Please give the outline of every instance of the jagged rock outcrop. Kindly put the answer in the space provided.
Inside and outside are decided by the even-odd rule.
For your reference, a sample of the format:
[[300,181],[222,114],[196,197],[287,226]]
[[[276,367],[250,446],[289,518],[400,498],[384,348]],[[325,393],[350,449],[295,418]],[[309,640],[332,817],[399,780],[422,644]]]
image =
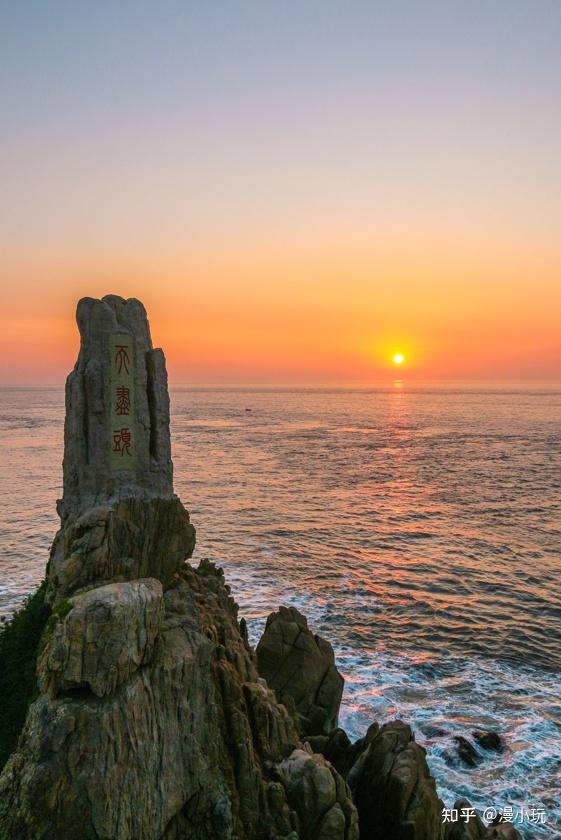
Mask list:
[[185,560],[191,556],[195,543],[195,532],[188,515],[180,500],[176,497],[143,499],[135,497],[120,497],[107,504],[99,505],[68,519],[56,536],[47,570],[49,592],[53,601],[88,586],[153,576],[166,587],[170,586]]
[[438,797],[434,780],[431,776],[426,761],[424,748],[417,744],[409,726],[398,720],[386,724],[377,731],[371,727],[368,738],[361,753],[346,777],[359,814],[361,836],[376,840],[400,840],[405,837],[417,840],[438,840],[443,836],[442,809],[443,805]]
[[499,752],[499,753],[504,751],[504,744],[499,734],[491,730],[483,731],[477,730],[472,732],[472,735],[478,744],[484,749],[488,751]]
[[336,729],[328,736],[321,736],[307,739],[312,749],[323,754],[346,780],[350,788],[359,814],[360,836],[375,840],[440,840],[444,835],[442,816],[443,805],[437,794],[434,780],[430,775],[424,748],[416,743],[410,727],[400,721],[392,721],[381,727],[374,722],[364,737],[352,744],[342,729]]
[[453,809],[459,817],[453,822],[443,822],[443,804],[439,798],[426,761],[425,750],[414,742],[414,737],[409,727],[401,721],[393,721],[381,727],[376,723],[371,724],[365,736],[353,743],[341,728],[334,729],[329,735],[307,736],[306,741],[314,752],[321,753],[348,783],[359,815],[360,836],[375,840],[494,840],[522,840],[521,835],[511,823],[506,822],[487,827],[477,815],[466,818],[461,816],[463,812],[474,813],[467,800],[457,800]]
[[[298,610],[282,608],[270,617],[255,656],[221,570],[205,560],[195,569],[187,563],[195,545],[195,531],[181,502],[173,493],[167,382],[163,352],[153,349],[145,310],[138,301],[109,296],[100,301],[86,298],[77,305],[82,349],[67,382],[63,498],[58,505],[62,524],[53,544],[47,569],[46,598],[52,608],[36,651],[39,695],[32,701],[17,746],[0,775],[0,840],[281,840],[358,840],[359,835],[370,840],[443,840],[439,800],[422,750],[405,723],[372,724],[365,737],[354,744],[336,727],[343,686],[330,643],[313,634]],[[445,840],[515,839],[502,826],[492,830],[475,824],[474,835],[470,826],[457,826]]]
[[356,811],[350,803],[348,786],[324,757],[298,748],[281,764],[281,770],[284,775],[288,799],[299,815],[298,830],[299,836],[305,840],[330,840],[335,837],[344,838],[358,836],[358,820]]
[[150,663],[157,638],[161,630],[164,616],[164,601],[161,583],[151,578],[131,582],[110,584],[93,589],[69,599],[53,614],[49,627],[44,631],[43,650],[38,662],[38,675],[39,687],[44,693],[53,697],[80,688],[89,688],[98,698],[112,693],[140,667]]
[[410,727],[400,721],[393,721],[380,728],[376,722],[371,725],[365,737],[352,744],[344,731],[334,727],[338,717],[344,679],[336,670],[332,646],[309,629],[306,619],[294,608],[282,607],[268,617],[264,633],[256,648],[258,670],[297,722],[302,736],[313,751],[322,755],[348,783],[358,812],[361,836],[373,840],[440,840],[443,836],[442,803],[438,797],[434,781],[429,772],[424,748],[416,743]]
[[284,703],[295,714],[301,733],[307,735],[327,734],[336,726],[345,681],[336,669],[334,653],[331,644],[310,630],[305,617],[294,607],[287,608],[281,606],[278,611],[270,614],[267,619],[265,631],[256,648],[257,666],[260,674],[274,690],[280,702]]
[[109,295],[100,300],[83,298],[76,309],[81,341],[78,359],[67,380],[63,472],[63,498],[57,503],[62,525],[54,541],[48,566],[48,600],[53,602],[83,587],[152,576],[168,586],[184,561],[191,556],[195,543],[195,531],[181,502],[173,493],[173,474],[169,428],[169,400],[165,360],[162,350],[153,348],[145,309],[138,300]]
[[328,735],[312,736],[306,736],[306,740],[315,752],[321,753],[337,770],[345,779],[349,772],[370,741],[379,731],[379,724],[374,721],[370,726],[365,736],[352,743],[344,730],[340,728],[333,729]]
[[[204,562],[197,571],[185,565],[175,586],[164,592],[165,614],[151,659],[100,697],[85,684],[49,697],[45,692],[32,706],[20,743],[0,779],[0,837],[74,838],[198,838],[237,838],[311,837],[306,826],[324,823],[332,827],[332,840],[353,840],[358,837],[356,813],[346,783],[323,758],[313,757],[335,781],[336,797],[309,805],[305,783],[295,782],[294,762],[303,749],[290,716],[259,678],[238,625],[236,605],[229,596],[220,570]],[[71,637],[75,605],[58,623],[42,659],[53,657],[58,636]]]
[[[17,747],[0,775],[0,839],[43,840],[261,840],[310,838],[320,829],[325,840],[357,840],[357,816],[347,784],[323,757],[306,753],[292,718],[260,677],[221,571],[205,561],[195,570],[185,562],[193,551],[195,534],[187,513],[173,492],[169,439],[169,410],[163,353],[153,350],[143,305],[111,296],[99,301],[87,299],[77,306],[82,343],[78,362],[67,383],[63,500],[59,504],[62,525],[53,545],[47,573],[47,593],[53,609],[42,635],[38,663],[39,696],[31,705]],[[323,796],[314,800],[314,784]]]

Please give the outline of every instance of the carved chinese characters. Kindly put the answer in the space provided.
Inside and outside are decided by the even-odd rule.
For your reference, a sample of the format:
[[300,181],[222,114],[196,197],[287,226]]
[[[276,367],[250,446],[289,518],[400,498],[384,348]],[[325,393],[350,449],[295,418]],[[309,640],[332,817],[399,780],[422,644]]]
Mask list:
[[132,336],[125,334],[114,334],[111,339],[110,346],[110,429],[111,465],[114,470],[134,470],[136,466],[136,439],[134,393],[134,348]]

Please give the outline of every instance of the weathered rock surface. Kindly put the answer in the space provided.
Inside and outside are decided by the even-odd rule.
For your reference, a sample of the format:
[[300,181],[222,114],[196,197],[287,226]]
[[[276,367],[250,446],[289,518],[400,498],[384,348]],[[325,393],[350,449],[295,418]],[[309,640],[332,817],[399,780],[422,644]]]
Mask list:
[[375,840],[439,840],[445,835],[442,820],[443,805],[437,794],[434,781],[430,775],[424,748],[416,744],[410,727],[400,721],[393,721],[381,727],[375,722],[370,726],[364,738],[352,744],[343,729],[335,729],[327,736],[313,736],[306,739],[312,749],[324,755],[348,783],[359,815],[360,836]]
[[442,804],[438,797],[434,781],[429,772],[424,749],[416,743],[410,727],[400,721],[393,721],[379,728],[371,727],[362,747],[362,751],[346,777],[358,810],[361,837],[366,837],[370,840],[438,840],[443,837]]
[[301,749],[297,749],[279,765],[285,780],[288,799],[300,816],[298,823],[298,836],[305,840],[350,840],[358,837],[358,821],[356,811],[351,804],[350,792],[345,782],[324,757]]
[[[289,758],[303,747],[292,719],[259,674],[221,571],[203,561],[197,571],[184,563],[193,551],[195,535],[187,513],[173,492],[169,440],[169,409],[163,353],[153,350],[143,305],[112,296],[97,301],[86,299],[77,306],[82,350],[67,384],[63,499],[60,503],[61,527],[53,546],[47,572],[47,593],[54,610],[43,633],[38,669],[40,695],[31,705],[17,747],[0,775],[0,838],[46,840],[261,840],[309,838],[318,827],[324,837],[356,840],[357,815],[345,782],[323,757],[306,754],[306,766],[296,773]],[[329,795],[314,803],[305,798],[309,778],[315,784],[329,779]]]
[[359,757],[371,741],[378,734],[380,727],[375,721],[369,728],[364,738],[359,739],[352,744],[345,731],[340,728],[334,730],[327,736],[306,736],[306,740],[314,751],[323,754],[345,779]]
[[[97,506],[100,500],[106,501],[120,496],[155,497],[169,497],[173,495],[171,451],[169,433],[169,399],[164,355],[160,349],[153,349],[146,311],[140,301],[107,294],[103,299],[84,298],[79,301],[76,315],[81,341],[79,356],[66,384],[66,409],[63,470],[64,476],[64,493],[58,509],[64,524],[67,517]],[[110,387],[112,342],[117,335],[126,348],[127,356],[122,358],[122,373],[128,372],[130,380],[126,382],[134,392],[134,439],[135,471],[111,469],[112,433],[110,411],[114,396]],[[132,415],[122,414],[122,424],[129,423]]]
[[[109,296],[100,301],[84,298],[77,307],[82,349],[67,382],[63,498],[58,505],[61,521],[47,568],[47,596],[53,610],[42,635],[38,665],[39,696],[32,702],[16,749],[0,774],[0,840],[317,840],[356,840],[360,836],[369,840],[443,840],[440,803],[421,748],[405,723],[373,724],[364,738],[352,745],[344,732],[336,727],[343,686],[330,644],[311,632],[303,615],[291,607],[270,615],[255,657],[220,569],[203,560],[196,570],[185,562],[192,554],[196,537],[187,512],[173,492],[169,432],[169,404],[164,356],[152,347],[145,311],[138,301]],[[485,834],[455,833],[446,840],[515,839],[505,828],[483,829]]]
[[194,549],[195,533],[187,512],[173,491],[167,376],[163,351],[153,348],[145,309],[138,300],[109,295],[100,300],[85,298],[78,303],[77,315],[81,344],[77,362],[67,380],[63,472],[63,498],[57,503],[62,525],[54,540],[47,572],[48,582],[47,597],[51,604],[84,586],[153,577],[169,587],[175,574]]
[[176,574],[193,551],[195,543],[195,531],[181,502],[177,497],[144,499],[133,497],[124,497],[110,505],[100,505],[82,513],[77,519],[70,519],[56,536],[48,566],[48,582],[52,600],[66,596],[84,586],[149,577],[157,578],[165,587],[170,586]]
[[329,642],[314,634],[308,627],[306,618],[295,608],[280,607],[278,611],[270,614],[267,620],[265,631],[256,648],[257,666],[260,674],[274,690],[279,700],[294,712],[301,732],[307,735],[327,734],[336,726],[345,681],[336,669],[333,649]]
[[54,698],[62,693],[81,688],[88,688],[99,698],[113,692],[142,665],[150,662],[163,620],[164,606],[161,582],[149,578],[130,582],[109,584],[75,596],[65,604],[67,612],[59,621],[53,615],[54,627],[43,642],[44,647],[38,663],[39,688]]
[[[290,837],[314,837],[309,826],[335,826],[334,833],[317,836],[356,839],[356,812],[344,780],[322,758],[304,753],[311,766],[321,766],[321,773],[313,775],[313,785],[330,776],[329,794],[308,813],[307,784],[293,769],[289,756],[302,747],[290,716],[260,680],[237,623],[237,608],[227,592],[221,571],[204,562],[197,571],[185,565],[175,586],[164,593],[165,615],[151,658],[100,698],[86,686],[54,697],[44,694],[33,704],[18,747],[0,778],[0,837],[66,838],[73,840],[80,838],[196,838],[202,840]],[[78,603],[60,622],[62,627],[73,619]],[[100,592],[94,589],[77,601]],[[307,780],[311,770],[301,770]],[[70,627],[60,633],[67,638]]]
[[348,783],[358,810],[361,836],[374,840],[438,840],[443,837],[442,806],[426,762],[425,750],[415,742],[411,729],[400,721],[390,722],[380,729],[376,722],[371,725],[365,737],[352,744],[344,730],[332,727],[337,720],[344,679],[336,671],[332,647],[309,629],[305,618],[295,609],[282,608],[268,617],[265,631],[256,649],[258,670],[296,719],[303,737],[314,752],[322,754]]

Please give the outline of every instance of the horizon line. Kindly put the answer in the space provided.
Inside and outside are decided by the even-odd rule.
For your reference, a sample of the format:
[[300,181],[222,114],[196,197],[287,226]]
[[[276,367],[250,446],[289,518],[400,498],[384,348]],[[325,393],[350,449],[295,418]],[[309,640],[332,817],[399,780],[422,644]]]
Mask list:
[[[330,382],[315,381],[282,383],[274,382],[168,382],[169,389],[180,388],[197,390],[210,389],[266,389],[270,390],[311,389],[351,389],[362,390],[388,388],[421,388],[433,386],[476,387],[493,389],[520,386],[539,389],[561,389],[561,378],[528,379],[522,378],[487,378],[483,379],[469,378],[447,379],[441,378],[408,380],[402,376],[367,382],[354,380]],[[0,388],[7,389],[46,388],[65,388],[65,380],[54,382],[32,382],[24,383],[0,382]]]

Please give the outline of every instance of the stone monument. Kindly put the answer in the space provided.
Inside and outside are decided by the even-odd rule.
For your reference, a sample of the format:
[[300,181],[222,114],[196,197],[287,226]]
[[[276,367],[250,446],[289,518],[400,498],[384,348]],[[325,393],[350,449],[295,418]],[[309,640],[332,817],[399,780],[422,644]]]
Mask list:
[[81,345],[77,361],[67,380],[63,472],[63,498],[57,503],[62,526],[55,539],[48,568],[48,597],[52,602],[82,587],[97,583],[129,580],[151,575],[167,586],[183,561],[192,555],[196,534],[179,499],[174,495],[169,426],[169,398],[164,354],[161,349],[153,349],[145,308],[138,300],[109,295],[102,299],[84,298],[78,303],[77,316]]
[[46,589],[37,593],[52,608],[26,655],[37,667],[37,681],[17,743],[0,776],[0,840],[264,840],[358,840],[359,833],[370,840],[466,840],[473,838],[521,840],[512,826],[455,825],[451,834],[441,823],[441,804],[422,749],[408,726],[398,721],[370,727],[365,737],[352,744],[342,729],[335,729],[342,686],[330,645],[310,631],[304,617],[290,608],[271,615],[258,654],[262,677],[222,571],[203,559],[197,569],[185,562],[194,549],[195,534],[187,512],[173,492],[166,371],[162,351],[153,349],[145,310],[140,302],[109,295],[101,300],[85,298],[77,305],[81,342],[77,364],[67,380],[63,497],[58,506],[61,520],[47,567]]
[[[81,340],[79,357],[67,381],[63,497],[57,505],[62,522],[53,544],[47,570],[47,600],[53,606],[37,650],[37,696],[31,704],[17,746],[0,775],[0,840],[82,840],[100,838],[107,840],[299,840],[357,840],[358,818],[346,783],[322,757],[304,750],[292,719],[260,677],[221,571],[205,560],[196,570],[185,562],[193,550],[196,537],[187,512],[173,492],[167,381],[163,352],[153,349],[143,304],[111,295],[99,300],[84,298],[78,305],[77,317]],[[314,786],[322,792],[315,800]]]

